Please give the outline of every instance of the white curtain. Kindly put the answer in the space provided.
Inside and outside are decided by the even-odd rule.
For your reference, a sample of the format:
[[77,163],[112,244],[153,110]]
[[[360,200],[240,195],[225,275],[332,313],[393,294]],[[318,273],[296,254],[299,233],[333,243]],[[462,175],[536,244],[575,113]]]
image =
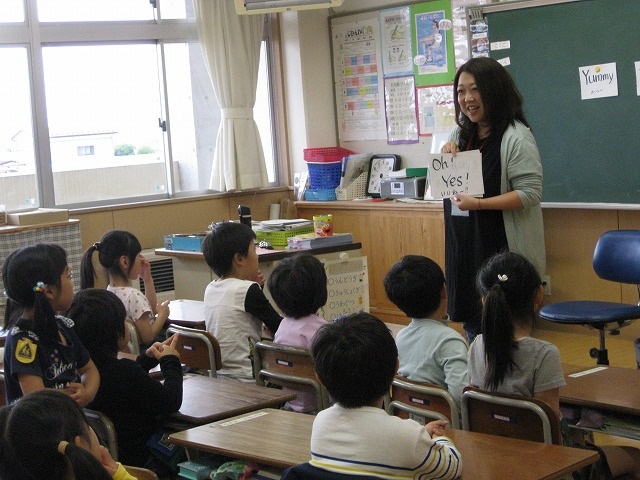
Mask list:
[[256,94],[257,80],[264,21],[263,15],[237,15],[235,9],[233,0],[194,0],[198,33],[207,65],[222,115],[221,123],[217,136],[210,181],[210,188],[221,191],[240,190],[267,186],[268,180],[260,136],[253,115]]

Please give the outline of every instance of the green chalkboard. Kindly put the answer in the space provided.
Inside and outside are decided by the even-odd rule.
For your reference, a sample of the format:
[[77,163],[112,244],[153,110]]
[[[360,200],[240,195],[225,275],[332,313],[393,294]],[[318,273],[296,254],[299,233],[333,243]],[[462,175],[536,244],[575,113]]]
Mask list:
[[[485,10],[490,42],[510,41],[510,48],[490,51],[491,58],[508,59],[511,64],[506,66],[523,94],[525,111],[539,147],[544,169],[543,202],[579,203],[640,204],[640,98],[637,94],[635,61],[640,61],[640,0],[584,0],[575,2],[491,12],[490,7]],[[618,96],[585,100],[581,100],[579,67],[612,63],[617,65]]]

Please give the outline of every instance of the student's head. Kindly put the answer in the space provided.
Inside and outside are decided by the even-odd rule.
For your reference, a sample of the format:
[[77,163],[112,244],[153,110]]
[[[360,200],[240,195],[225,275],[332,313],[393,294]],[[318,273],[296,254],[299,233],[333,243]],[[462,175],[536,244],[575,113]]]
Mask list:
[[513,364],[513,353],[517,346],[514,335],[516,325],[529,327],[535,319],[536,311],[543,299],[543,289],[540,275],[532,264],[522,255],[512,252],[503,252],[489,258],[477,273],[477,287],[483,301],[482,318],[482,332],[486,355],[489,367],[487,375],[488,384],[494,389],[499,385]]
[[367,313],[361,312],[339,317],[331,323],[322,326],[317,332],[312,342],[311,351],[316,373],[332,397],[345,408],[355,408],[374,405],[389,389],[397,370],[398,362],[398,353],[394,338],[385,324],[377,318]]
[[52,389],[43,389],[26,395],[12,405],[5,407],[0,415],[0,429],[1,433],[0,450],[3,480],[34,479],[62,480],[73,479],[110,479],[110,476],[100,462],[100,447],[97,437],[86,421],[81,407],[70,397],[61,391]]
[[390,300],[410,318],[432,318],[432,314],[439,308],[446,293],[444,275],[439,265],[427,257],[418,255],[407,255],[394,264],[384,277],[385,292]]
[[322,262],[312,255],[308,254],[300,254],[295,256],[283,259],[274,269],[268,279],[267,286],[272,297],[285,316],[293,318],[301,318],[315,313],[327,302],[327,276]]
[[73,293],[72,273],[68,266],[66,253],[63,248],[55,244],[38,243],[34,245],[26,246],[12,252],[5,259],[2,270],[2,278],[6,294],[9,300],[5,326],[10,326],[17,318],[12,313],[17,309],[20,313],[25,310],[33,309],[33,328],[39,333],[56,331],[54,316],[56,312],[68,309],[72,299]]
[[142,249],[141,245],[137,238],[130,232],[121,230],[113,230],[106,233],[101,239],[86,250],[82,258],[81,267],[81,289],[94,287],[96,274],[92,260],[93,252],[98,251],[98,261],[110,278],[117,278],[125,280],[131,279],[133,274],[138,274],[135,270],[140,264],[139,255]]
[[[505,68],[497,61],[488,57],[477,57],[469,60],[459,68],[454,78],[454,104],[457,124],[464,130],[470,130],[472,122],[468,116],[464,104],[464,98],[459,97],[461,93],[475,95],[474,102],[484,110],[484,115],[482,121],[487,123],[491,128],[491,133],[500,135],[517,120],[528,126],[522,109],[523,99],[512,78]],[[470,90],[470,84],[475,84],[478,90]]]
[[66,316],[74,320],[75,326],[74,328],[84,346],[89,352],[92,359],[98,365],[106,360],[116,358],[119,350],[126,344],[128,331],[125,326],[126,311],[123,302],[113,293],[105,289],[90,288],[77,292],[74,297],[73,302]]
[[255,242],[256,236],[253,230],[248,226],[240,223],[232,222],[223,222],[214,225],[203,241],[202,246],[202,250],[205,260],[209,266],[218,277],[222,277],[230,272],[234,264],[234,258],[245,258],[249,256],[251,247],[255,250]]

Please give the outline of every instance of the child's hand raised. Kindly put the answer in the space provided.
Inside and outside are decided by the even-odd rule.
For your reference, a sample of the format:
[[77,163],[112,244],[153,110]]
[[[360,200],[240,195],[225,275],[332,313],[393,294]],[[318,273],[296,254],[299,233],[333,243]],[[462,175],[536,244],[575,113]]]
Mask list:
[[425,426],[430,436],[443,436],[445,433],[445,427],[450,423],[446,420],[438,420],[427,423]]
[[147,356],[154,358],[158,360],[164,356],[169,355],[174,355],[180,359],[180,355],[176,347],[179,338],[179,334],[174,334],[162,343],[158,342],[154,343],[151,347],[149,347],[146,351]]

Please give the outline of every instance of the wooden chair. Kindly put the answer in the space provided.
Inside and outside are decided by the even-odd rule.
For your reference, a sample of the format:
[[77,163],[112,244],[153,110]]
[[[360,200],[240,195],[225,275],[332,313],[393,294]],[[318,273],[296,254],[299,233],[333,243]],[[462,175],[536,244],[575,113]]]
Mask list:
[[562,444],[562,438],[559,415],[546,403],[535,398],[495,393],[491,393],[468,385],[464,390],[462,398],[462,426],[464,430],[540,442],[548,444]]
[[386,409],[389,414],[404,418],[411,418],[425,424],[432,420],[448,420],[450,428],[461,429],[459,409],[455,401],[445,388],[433,384],[414,382],[402,376],[397,376],[392,383],[390,400]]
[[262,341],[255,344],[254,349],[254,370],[257,385],[265,386],[266,382],[295,390],[315,393],[318,405],[318,410],[322,410],[330,406],[329,394],[316,378],[314,369],[309,349],[305,348],[288,346],[267,341]]
[[88,423],[93,429],[101,444],[106,447],[114,460],[117,461],[118,457],[118,453],[117,436],[115,428],[108,416],[100,412],[86,408],[84,408],[83,411]]
[[167,338],[175,333],[179,333],[179,339],[177,345],[177,349],[180,354],[180,361],[184,364],[191,367],[196,370],[207,370],[210,377],[217,377],[216,373],[222,366],[221,353],[220,346],[216,338],[209,332],[197,329],[170,324],[167,330]]
[[136,355],[140,355],[140,339],[139,334],[134,322],[130,320],[125,320],[125,327],[129,330],[130,336],[130,340],[128,344],[129,349],[130,353]]
[[138,480],[160,480],[156,473],[151,470],[145,468],[132,466],[124,465],[124,467],[130,475],[134,477]]

